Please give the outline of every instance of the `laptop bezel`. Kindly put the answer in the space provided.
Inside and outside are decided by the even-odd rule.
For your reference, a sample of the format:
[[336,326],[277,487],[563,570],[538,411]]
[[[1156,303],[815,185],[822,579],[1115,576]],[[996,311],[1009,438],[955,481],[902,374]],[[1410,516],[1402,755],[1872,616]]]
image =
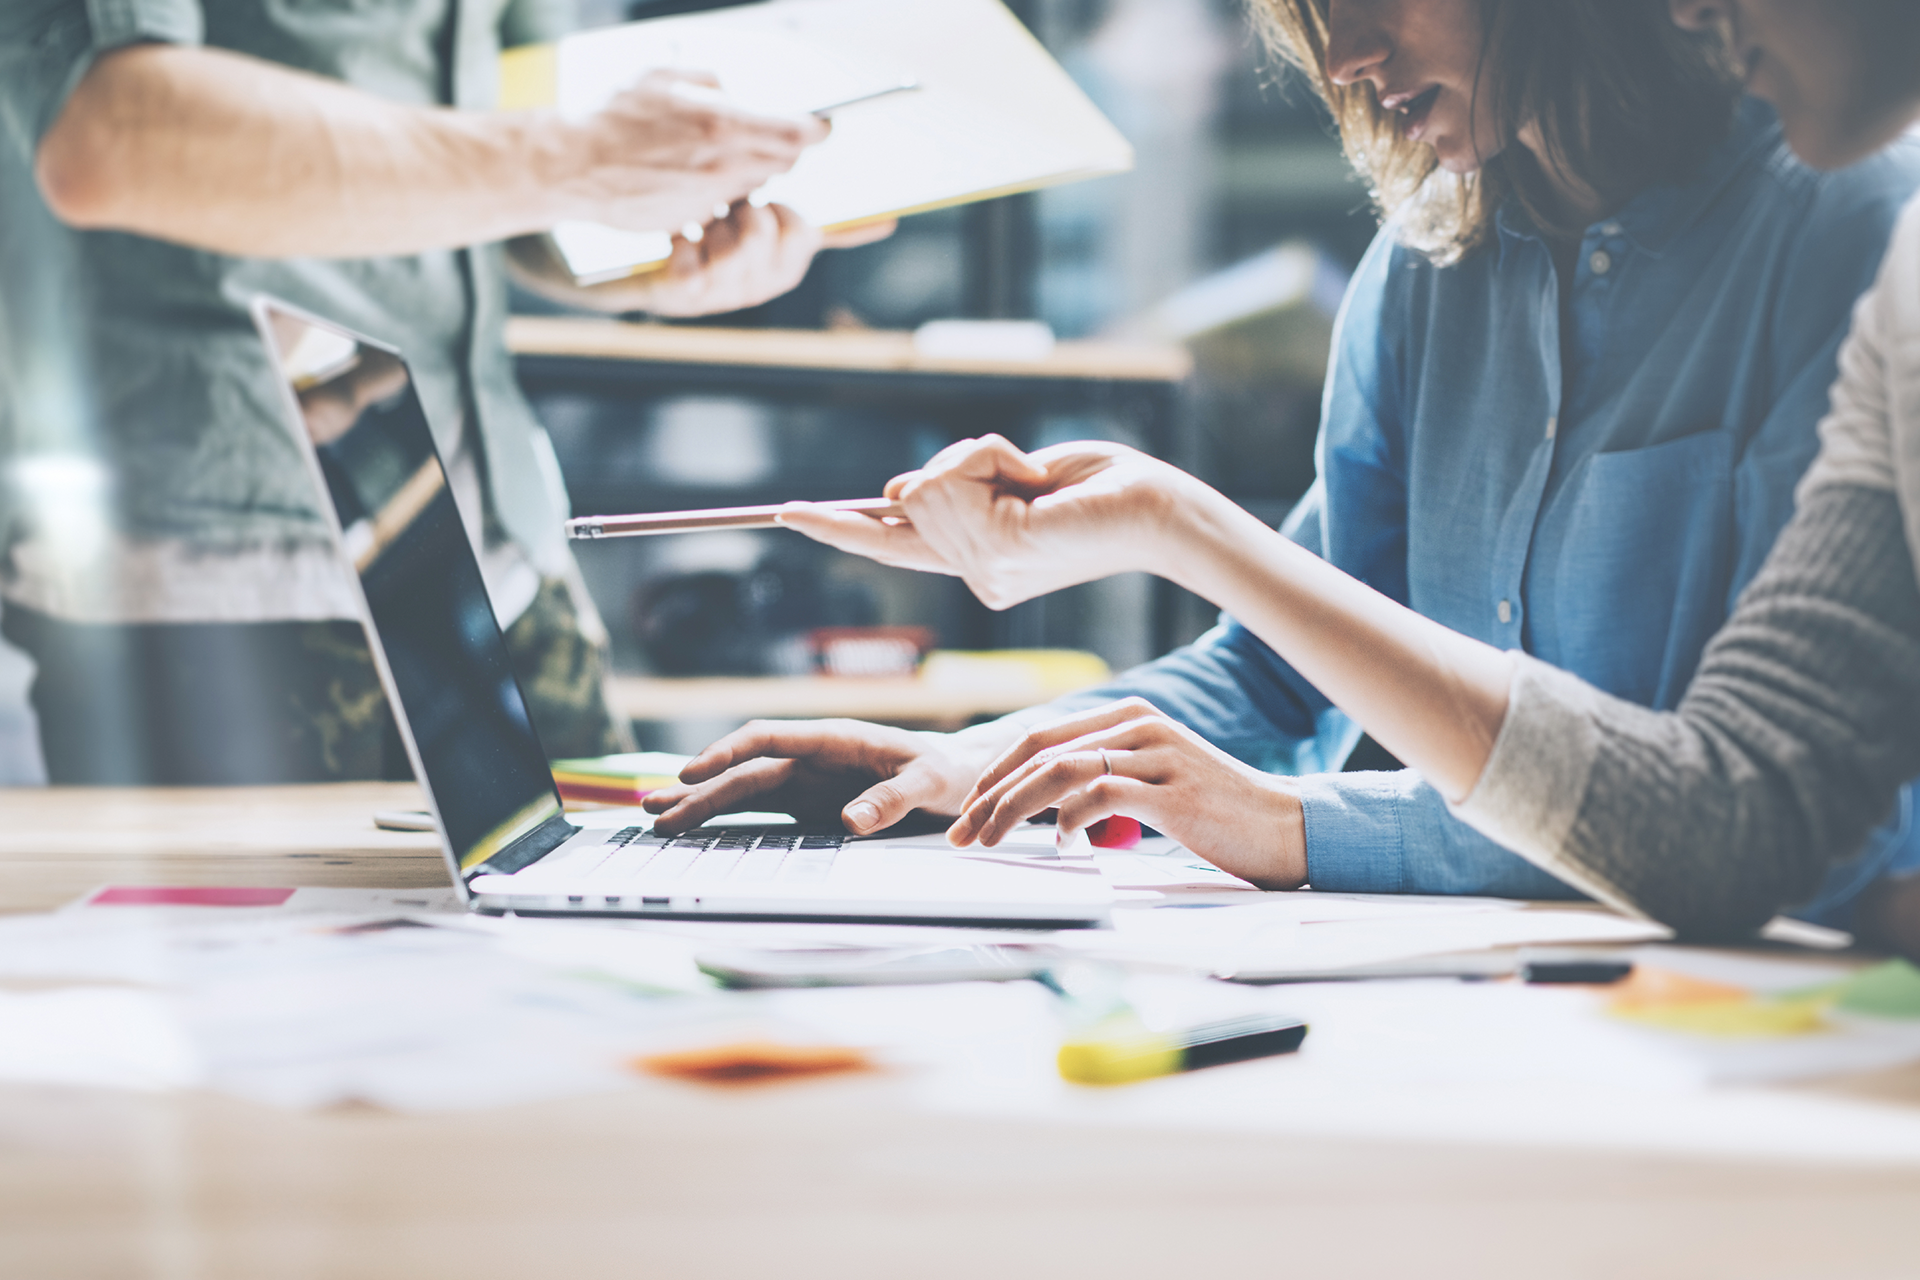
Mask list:
[[[301,407],[284,364],[270,318],[276,312],[396,358],[408,374],[408,394],[419,397],[416,375],[405,354],[396,348],[264,292],[255,296],[249,309],[274,373],[286,426],[294,436],[310,479],[315,484],[319,507],[335,549],[347,569],[362,623],[371,637],[369,649],[415,778],[425,797],[443,855],[460,902],[471,910],[479,899],[469,886],[470,878],[500,870],[495,862],[520,862],[514,855],[534,841],[547,840],[547,847],[521,865],[530,865],[583,829],[566,820],[563,801],[549,771],[547,782],[556,813],[477,866],[463,872],[397,686],[361,575],[353,569],[345,547],[345,535]],[[428,421],[427,437],[443,477],[451,484],[445,460]],[[555,823],[563,824],[568,834],[554,841]],[[526,694],[509,671],[524,702]],[[539,731],[528,722],[536,743]],[[502,629],[489,608],[496,631]]]

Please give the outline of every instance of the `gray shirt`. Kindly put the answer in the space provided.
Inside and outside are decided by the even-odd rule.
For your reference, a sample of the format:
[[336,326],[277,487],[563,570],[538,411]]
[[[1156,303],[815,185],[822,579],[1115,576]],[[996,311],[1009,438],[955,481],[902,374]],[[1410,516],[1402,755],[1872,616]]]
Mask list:
[[[30,264],[38,279],[30,290],[10,286],[1,363],[17,371],[0,389],[11,451],[53,476],[87,477],[81,462],[98,464],[84,498],[97,502],[114,550],[81,577],[148,577],[146,597],[113,586],[88,607],[185,620],[167,601],[185,565],[256,578],[261,560],[298,565],[309,550],[329,555],[313,489],[283,420],[275,384],[246,308],[255,292],[272,293],[402,348],[413,364],[428,414],[449,456],[472,451],[485,471],[488,519],[545,573],[564,570],[563,503],[550,447],[518,390],[503,339],[506,284],[496,246],[373,260],[245,259],[121,233],[74,231],[40,211],[0,221],[0,261]],[[568,0],[315,0],[293,5],[244,0],[12,0],[0,9],[0,119],[12,160],[0,176],[13,185],[82,74],[107,50],[148,41],[215,46],[338,79],[398,102],[486,109],[495,102],[498,54],[505,44],[555,37],[563,29]],[[18,501],[2,513],[12,572],[45,576],[50,548],[58,571],[70,572],[74,538],[49,537],[48,512]],[[15,189],[10,206],[30,202]]]
[[1478,829],[1595,896],[1700,937],[1738,935],[1811,892],[1825,866],[1852,853],[1889,810],[1899,785],[1920,774],[1920,442],[1920,201],[1905,212],[1877,285],[1859,305],[1822,435],[1822,453],[1800,487],[1797,513],[1722,632],[1713,640],[1680,707],[1664,715],[1608,697],[1567,674],[1519,654],[1505,721],[1483,775],[1456,811]]

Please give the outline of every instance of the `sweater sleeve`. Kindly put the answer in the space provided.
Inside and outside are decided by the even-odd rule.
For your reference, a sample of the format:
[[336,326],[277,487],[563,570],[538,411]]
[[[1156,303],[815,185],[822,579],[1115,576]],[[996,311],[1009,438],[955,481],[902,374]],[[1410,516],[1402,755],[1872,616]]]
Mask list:
[[1812,892],[1828,862],[1851,855],[1889,811],[1899,786],[1920,773],[1920,595],[1895,493],[1879,487],[1832,483],[1802,494],[1802,505],[1724,629],[1715,639],[1679,708],[1662,714],[1607,696],[1565,673],[1521,656],[1505,722],[1482,778],[1456,811],[1469,824],[1603,901],[1656,918],[1685,936],[1705,939],[1739,937]]

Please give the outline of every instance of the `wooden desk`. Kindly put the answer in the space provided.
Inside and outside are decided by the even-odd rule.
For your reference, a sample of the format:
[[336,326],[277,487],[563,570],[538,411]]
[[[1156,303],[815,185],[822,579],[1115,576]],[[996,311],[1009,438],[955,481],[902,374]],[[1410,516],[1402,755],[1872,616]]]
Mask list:
[[448,886],[448,872],[434,835],[378,830],[370,818],[375,811],[424,807],[415,784],[357,783],[310,787],[138,789],[62,788],[0,790],[0,913],[52,910],[104,884],[182,884],[423,888]]
[[[910,1106],[910,1077],[877,1076],[719,1093],[656,1081],[631,1094],[441,1117],[282,1112],[212,1096],[145,1097],[65,1089],[0,1087],[0,1275],[12,1280],[209,1280],[596,1277],[1033,1278],[1215,1276],[1682,1278],[1897,1277],[1920,1271],[1911,1231],[1920,1173],[1532,1150],[1036,1124],[927,1114]],[[334,882],[417,887],[431,879],[428,841],[374,831],[368,811],[407,803],[406,788],[353,786],[224,793],[1,792],[0,905],[14,911],[67,897],[68,886],[108,878],[263,884]],[[1845,1087],[1920,1106],[1920,1074],[1905,1070]]]

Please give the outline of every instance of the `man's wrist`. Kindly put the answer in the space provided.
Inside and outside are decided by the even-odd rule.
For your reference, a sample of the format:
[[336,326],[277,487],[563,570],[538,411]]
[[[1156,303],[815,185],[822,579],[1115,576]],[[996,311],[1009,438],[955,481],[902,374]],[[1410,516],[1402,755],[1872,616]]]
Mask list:
[[551,111],[501,113],[494,118],[500,123],[513,176],[508,182],[517,182],[516,201],[527,209],[531,229],[547,229],[564,220],[595,220],[598,208],[589,176],[594,170],[597,142],[592,133],[592,121],[572,122]]

